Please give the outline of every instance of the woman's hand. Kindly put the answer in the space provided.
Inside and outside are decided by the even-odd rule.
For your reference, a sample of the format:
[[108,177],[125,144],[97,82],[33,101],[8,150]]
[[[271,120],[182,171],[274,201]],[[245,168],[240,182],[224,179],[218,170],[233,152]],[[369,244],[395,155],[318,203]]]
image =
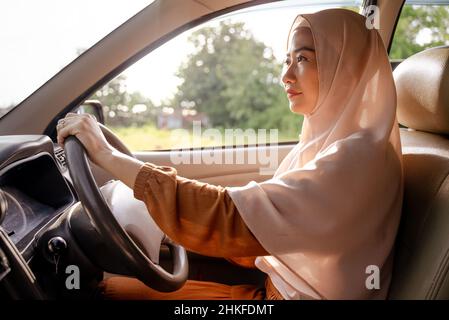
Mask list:
[[63,147],[65,138],[70,135],[75,135],[81,142],[85,148],[91,161],[102,168],[107,171],[133,189],[136,177],[144,163],[139,160],[124,154],[117,150],[108,143],[99,126],[95,117],[88,114],[84,114],[68,113],[65,118],[59,120],[57,127],[57,142]]
[[115,150],[107,141],[99,126],[95,117],[89,114],[84,114],[68,113],[65,118],[59,120],[56,128],[57,130],[57,141],[60,146],[63,147],[65,139],[70,135],[75,135],[80,141],[86,149],[88,156],[92,162],[101,167],[104,162],[105,158],[109,157]]

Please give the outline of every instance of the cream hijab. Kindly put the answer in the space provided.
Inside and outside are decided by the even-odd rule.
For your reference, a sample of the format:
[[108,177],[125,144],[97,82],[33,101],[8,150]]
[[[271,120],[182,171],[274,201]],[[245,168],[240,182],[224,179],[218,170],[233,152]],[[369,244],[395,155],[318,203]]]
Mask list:
[[364,16],[344,9],[330,9],[311,14],[298,15],[291,29],[306,25],[310,27],[314,38],[319,78],[319,99],[313,111],[305,117],[299,142],[284,159],[272,178],[261,183],[251,182],[243,187],[226,188],[247,226],[262,245],[272,256],[257,257],[256,265],[269,275],[274,285],[286,299],[310,298],[347,299],[385,298],[390,284],[394,242],[400,218],[403,190],[402,158],[398,124],[396,118],[396,95],[392,72],[384,45],[377,31],[366,28]]

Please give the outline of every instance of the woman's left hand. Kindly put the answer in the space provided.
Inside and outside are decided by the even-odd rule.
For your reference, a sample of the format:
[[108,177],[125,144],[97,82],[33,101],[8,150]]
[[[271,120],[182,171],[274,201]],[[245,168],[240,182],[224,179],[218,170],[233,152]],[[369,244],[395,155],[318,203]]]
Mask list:
[[57,141],[60,146],[63,147],[65,138],[70,135],[75,135],[84,146],[91,161],[100,166],[101,166],[102,160],[111,154],[115,149],[109,144],[101,130],[96,119],[93,115],[87,114],[68,113],[65,118],[59,120],[57,126]]

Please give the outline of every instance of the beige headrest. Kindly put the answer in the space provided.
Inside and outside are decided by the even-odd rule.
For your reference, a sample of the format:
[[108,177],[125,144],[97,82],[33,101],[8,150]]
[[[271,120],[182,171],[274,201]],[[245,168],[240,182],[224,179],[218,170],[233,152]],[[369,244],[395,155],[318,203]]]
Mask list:
[[449,134],[449,46],[428,49],[418,53],[404,60],[394,71],[394,77],[397,90],[397,114],[399,123],[407,127],[418,130],[428,132]]

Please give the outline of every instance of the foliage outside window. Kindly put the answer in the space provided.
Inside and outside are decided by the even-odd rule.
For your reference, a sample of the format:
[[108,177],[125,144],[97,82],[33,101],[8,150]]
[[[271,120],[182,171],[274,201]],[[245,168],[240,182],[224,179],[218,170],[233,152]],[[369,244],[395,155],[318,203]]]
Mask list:
[[[188,42],[196,49],[179,64],[176,74],[180,81],[174,96],[159,105],[140,93],[126,90],[127,81],[126,76],[122,74],[97,92],[92,98],[100,100],[105,106],[106,124],[133,150],[156,150],[173,148],[178,141],[173,138],[173,130],[180,127],[191,129],[193,121],[201,121],[203,129],[214,128],[223,131],[228,128],[278,129],[278,141],[297,141],[302,125],[303,117],[290,112],[287,99],[281,85],[280,73],[282,68],[281,61],[277,60],[271,48],[256,38],[243,22],[225,20],[212,26],[208,25],[191,33]],[[405,5],[398,22],[390,52],[391,60],[402,59],[427,48],[449,43],[449,10],[447,6],[428,5],[424,6]],[[217,145],[216,141],[202,139],[199,145],[195,144],[195,139],[191,139],[190,147]],[[359,8],[349,8],[357,11]]]
[[[191,130],[193,121],[201,121],[202,129],[213,128],[222,131],[229,128],[252,129],[279,129],[279,141],[294,141],[298,139],[303,117],[292,113],[288,107],[288,102],[280,78],[282,63],[276,60],[271,48],[256,39],[250,31],[246,29],[244,23],[233,23],[229,21],[221,21],[217,27],[204,27],[192,33],[188,40],[196,48],[178,68],[177,76],[181,81],[174,96],[160,106],[155,106],[151,99],[143,96],[139,92],[129,93],[126,89],[126,77],[122,75],[113,80],[96,93],[91,99],[99,99],[105,106],[106,124],[123,139],[132,150],[146,150],[169,149],[174,147],[173,129],[181,127]],[[191,147],[216,145],[216,141],[201,140],[198,146],[192,138]]]
[[390,52],[390,58],[394,60],[396,59],[401,60],[406,58],[416,53],[431,47],[449,44],[449,6],[429,5],[405,5],[402,10],[396,29],[393,40]]

